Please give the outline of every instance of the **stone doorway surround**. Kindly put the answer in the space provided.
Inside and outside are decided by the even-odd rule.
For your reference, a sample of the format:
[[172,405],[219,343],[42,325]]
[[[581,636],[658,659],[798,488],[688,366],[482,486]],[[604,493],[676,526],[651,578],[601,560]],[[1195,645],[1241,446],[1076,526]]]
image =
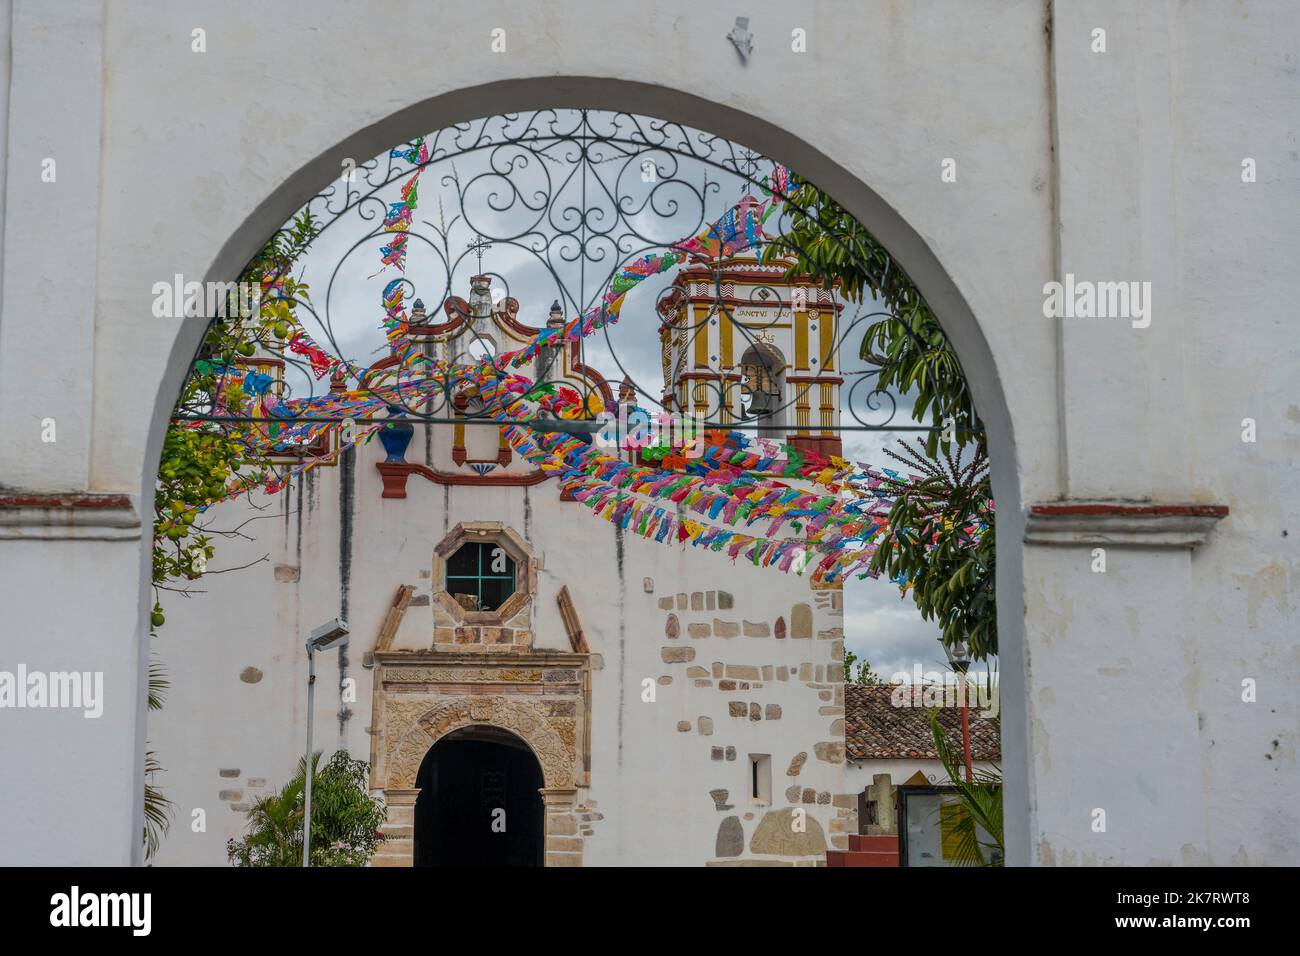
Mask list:
[[545,815],[544,866],[581,866],[583,840],[579,833],[577,798],[579,786],[589,785],[590,721],[589,655],[580,653],[541,650],[501,653],[429,651],[413,652],[377,652],[375,658],[371,758],[371,791],[381,791],[387,806],[387,819],[381,829],[386,837],[372,864],[378,866],[413,866],[415,779],[424,756],[436,742],[451,733],[472,726],[493,727],[512,732],[528,744],[542,768]]

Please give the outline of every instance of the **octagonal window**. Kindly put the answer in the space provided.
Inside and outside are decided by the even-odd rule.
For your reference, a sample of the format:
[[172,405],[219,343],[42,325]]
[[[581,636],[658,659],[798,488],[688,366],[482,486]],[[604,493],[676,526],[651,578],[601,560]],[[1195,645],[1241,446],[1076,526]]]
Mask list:
[[447,559],[446,590],[466,611],[495,611],[516,591],[516,564],[500,544],[493,542],[476,542],[462,545]]

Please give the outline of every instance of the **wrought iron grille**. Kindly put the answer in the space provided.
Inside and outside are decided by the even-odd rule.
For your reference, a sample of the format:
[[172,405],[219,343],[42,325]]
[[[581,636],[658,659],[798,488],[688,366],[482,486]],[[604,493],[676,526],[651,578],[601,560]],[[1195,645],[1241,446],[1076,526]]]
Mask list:
[[[468,327],[471,353],[491,354],[498,345],[474,321],[486,285],[493,309],[517,310],[524,301],[533,315],[550,301],[566,319],[593,307],[623,264],[699,232],[743,192],[768,188],[775,161],[732,141],[667,121],[627,113],[580,110],[545,110],[488,117],[441,129],[424,137],[429,159],[417,164],[399,148],[363,163],[313,197],[304,207],[320,227],[299,267],[310,280],[311,295],[292,302],[316,339],[345,360],[339,372],[348,388],[365,390],[386,379],[383,350],[349,358],[358,329],[380,325],[376,252],[392,237],[382,228],[385,212],[400,184],[423,165],[419,216],[409,227],[409,263],[401,281],[432,327],[439,315]],[[839,295],[818,307],[840,310],[833,340],[811,360],[818,367],[783,389],[768,332],[791,321],[797,303],[785,304],[783,275],[741,286],[728,281],[737,260],[695,257],[689,262],[690,288],[711,290],[694,309],[682,310],[683,283],[667,280],[627,309],[618,327],[651,322],[661,340],[689,340],[709,322],[731,325],[736,368],[715,378],[692,379],[689,403],[714,410],[705,427],[735,429],[795,431],[797,406],[814,407],[822,385],[839,379],[840,407],[834,421],[807,422],[814,432],[931,431],[930,425],[896,421],[899,396],[878,387],[879,370],[856,360],[866,327],[892,313],[874,299],[851,303]],[[632,375],[633,357],[620,352],[619,335],[606,325],[599,337],[601,357],[624,397],[649,410],[681,411],[680,389],[665,388],[678,371],[663,363],[664,382],[651,383]],[[501,425],[476,409],[455,380],[443,384],[441,396],[400,413],[418,423]],[[283,369],[276,386],[286,399],[325,389],[306,359],[275,343],[266,343],[263,352]],[[771,243],[790,242],[791,197],[781,192],[781,214],[768,221],[753,260],[763,260]],[[219,414],[213,404],[177,408],[178,419],[236,423],[251,420]],[[974,409],[953,409],[959,428],[978,427]],[[538,384],[550,382],[551,363],[538,361]],[[579,344],[579,364],[585,367],[596,342]],[[583,401],[603,401],[592,378]],[[338,416],[289,418],[293,421],[341,421]],[[767,317],[762,321],[735,321],[745,311]],[[200,346],[195,362],[211,358]]]

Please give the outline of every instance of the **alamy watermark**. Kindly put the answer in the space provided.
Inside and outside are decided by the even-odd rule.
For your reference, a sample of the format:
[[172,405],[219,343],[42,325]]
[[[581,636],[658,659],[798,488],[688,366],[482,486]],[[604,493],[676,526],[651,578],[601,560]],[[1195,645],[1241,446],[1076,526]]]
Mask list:
[[1133,328],[1145,329],[1151,324],[1151,283],[1147,281],[1094,282],[1089,280],[1076,280],[1074,273],[1066,273],[1065,282],[1049,281],[1043,285],[1044,304],[1043,315],[1049,318],[1106,318],[1129,319]]
[[627,450],[660,447],[682,449],[684,458],[699,458],[703,456],[703,437],[705,429],[704,415],[662,411],[652,414],[642,409],[620,405],[617,414],[602,411],[595,419],[602,425],[593,438],[593,444],[603,448],[617,448]]
[[151,931],[151,892],[96,893],[80,891],[79,886],[73,885],[68,893],[56,893],[51,898],[50,925],[56,927],[130,927],[134,936],[148,936]]
[[924,671],[918,662],[911,672],[899,671],[892,675],[889,682],[892,686],[891,706],[902,708],[951,708],[966,705],[980,708],[980,717],[995,718],[1000,712],[998,684],[996,680],[981,681],[971,674],[963,675],[951,672]]
[[103,672],[28,671],[26,664],[19,664],[14,672],[0,670],[0,708],[82,709],[84,719],[97,719],[103,714]]
[[151,313],[158,318],[189,318],[193,317],[222,318],[248,318],[259,313],[263,292],[261,284],[254,282],[214,282],[184,281],[183,274],[175,274],[172,282],[161,281],[154,283],[151,290],[154,296]]

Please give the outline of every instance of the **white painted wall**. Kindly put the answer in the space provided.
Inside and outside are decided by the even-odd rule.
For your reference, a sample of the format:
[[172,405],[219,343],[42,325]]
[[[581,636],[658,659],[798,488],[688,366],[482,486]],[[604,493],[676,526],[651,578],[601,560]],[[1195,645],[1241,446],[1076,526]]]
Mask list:
[[[861,793],[865,788],[874,784],[874,774],[889,774],[893,786],[898,787],[906,783],[919,771],[929,780],[929,786],[948,786],[949,779],[941,763],[936,759],[899,758],[895,759],[869,759],[848,761],[845,771],[845,783],[848,790],[854,794]],[[994,762],[974,760],[971,767],[976,771],[993,771],[998,768]]]
[[[895,252],[944,320],[967,366],[991,434],[999,502],[1000,588],[1009,860],[1024,863],[1297,863],[1295,654],[1297,343],[1284,318],[1300,291],[1292,256],[1298,239],[1294,6],[1281,0],[1186,5],[1163,2],[824,2],[803,10],[769,0],[747,4],[756,55],[742,67],[724,39],[732,14],[677,0],[656,4],[421,4],[263,3],[255,20],[236,5],[19,1],[13,5],[0,359],[0,484],[25,490],[144,493],[157,460],[161,429],[199,329],[150,317],[150,285],[174,273],[227,279],[299,202],[337,174],[342,163],[446,122],[529,105],[613,106],[669,116],[741,141],[788,162],[830,190]],[[55,719],[0,723],[0,755],[6,762],[0,842],[8,861],[129,863],[139,834],[130,796],[145,732],[142,714],[125,706],[92,732]],[[138,699],[141,672],[130,659],[144,637],[143,566],[125,545],[66,540],[32,545],[3,542],[4,658],[46,668],[62,653],[109,669],[116,700]],[[1086,548],[1020,547],[1024,505],[1055,498],[1097,498],[1228,504],[1233,511],[1198,552],[1132,549],[1093,577]],[[1043,319],[1042,284],[1067,272],[1099,280],[1149,279],[1157,305],[1151,328]],[[35,410],[59,413],[60,443],[39,444]],[[74,765],[94,789],[60,787],[53,760]],[[60,157],[60,186],[39,182],[42,152]],[[787,53],[794,26],[808,30],[808,54]],[[1257,419],[1260,441],[1240,443],[1241,418]],[[507,29],[507,53],[488,53],[492,28]],[[1088,52],[1095,27],[1108,29],[1108,53]],[[958,182],[940,183],[940,160],[957,159]],[[1242,157],[1258,160],[1258,182],[1240,182]],[[190,30],[206,29],[208,53],[190,52]],[[1257,703],[1241,702],[1241,679],[1258,680]],[[1089,826],[1095,808],[1109,809],[1105,834]]]
[[[429,577],[434,548],[459,522],[500,521],[525,538],[543,564],[533,611],[534,648],[570,650],[555,598],[567,584],[599,668],[593,675],[591,787],[578,790],[577,803],[592,803],[603,816],[585,842],[584,865],[699,865],[713,859],[719,825],[724,816],[741,816],[747,844],[765,809],[789,806],[783,793],[791,783],[834,794],[844,793],[844,764],[817,759],[814,743],[839,739],[830,729],[843,710],[797,677],[732,692],[700,687],[685,675],[690,664],[662,662],[662,647],[691,647],[695,665],[727,664],[819,667],[837,683],[843,664],[832,659],[833,638],[688,637],[689,622],[790,620],[793,603],[813,606],[813,634],[842,626],[842,612],[819,608],[805,578],[766,572],[721,557],[622,534],[578,503],[561,501],[551,483],[527,488],[449,487],[412,475],[406,499],[381,499],[378,442],[357,449],[352,497],[343,505],[345,465],[315,469],[291,498],[277,498],[266,516],[247,526],[255,541],[220,541],[212,569],[240,566],[269,554],[269,560],[237,573],[207,575],[198,585],[208,593],[167,602],[168,620],[156,648],[171,680],[167,706],[151,717],[149,738],[167,772],[162,782],[178,808],[178,820],[157,864],[225,864],[225,841],[244,831],[244,815],[230,806],[281,787],[305,748],[306,634],[318,624],[344,613],[353,632],[346,652],[320,655],[314,747],[327,755],[342,747],[369,761],[373,674],[362,666],[400,584],[414,584],[416,602],[443,586]],[[733,610],[678,611],[682,636],[668,640],[659,597],[719,589],[732,593]],[[434,619],[428,600],[409,607],[393,649],[432,648]],[[750,806],[748,754],[771,754],[774,798],[769,807]],[[728,716],[728,700],[781,705],[781,719],[756,721]],[[239,500],[213,509],[214,528],[235,527],[258,513]],[[359,697],[341,723],[340,678],[355,677]],[[830,838],[833,806],[800,804]],[[671,675],[651,703],[642,701],[642,681]],[[734,809],[718,812],[709,791],[728,789]],[[188,825],[195,807],[205,810],[207,830],[194,834]],[[797,779],[785,776],[791,761],[802,750],[809,755]],[[341,543],[340,517],[350,513],[352,530],[345,556]],[[299,581],[276,581],[277,564],[299,569]],[[713,746],[735,747],[736,760],[712,760]],[[419,461],[425,444],[418,428],[408,458]],[[239,678],[248,666],[266,675],[254,685]],[[701,716],[712,718],[713,734],[697,733]],[[264,778],[266,789],[249,788],[248,779]],[[239,770],[235,778],[220,777],[221,769]],[[348,607],[340,606],[345,581]]]

